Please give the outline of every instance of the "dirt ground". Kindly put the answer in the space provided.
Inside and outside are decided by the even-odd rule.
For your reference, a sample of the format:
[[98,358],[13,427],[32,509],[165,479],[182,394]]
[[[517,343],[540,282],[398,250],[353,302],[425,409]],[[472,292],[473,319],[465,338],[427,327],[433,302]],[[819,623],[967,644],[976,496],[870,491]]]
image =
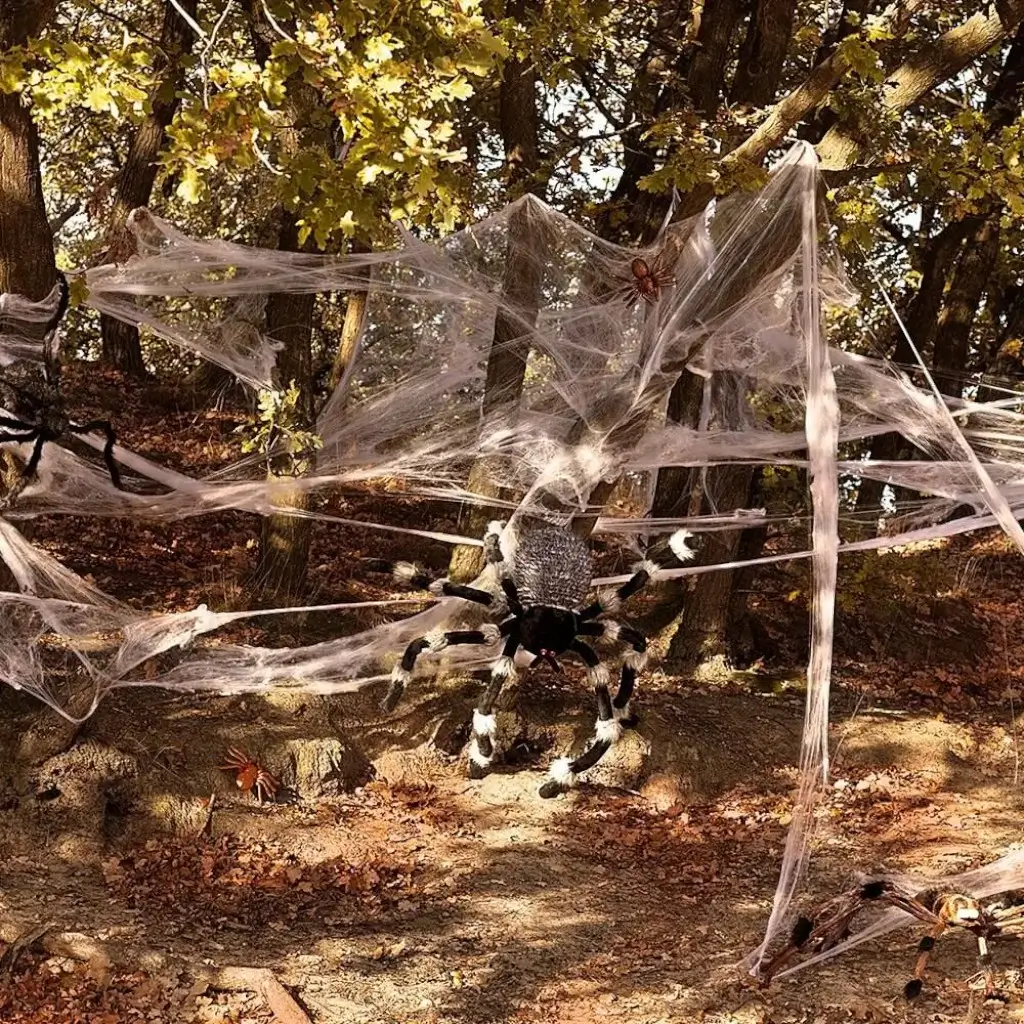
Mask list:
[[[344,758],[346,744],[365,743],[373,728],[357,725],[367,700],[358,696],[274,704],[266,700],[206,699],[138,692],[117,695],[79,732],[6,698],[4,735],[19,756],[4,796],[0,935],[9,942],[35,925],[52,924],[50,950],[23,954],[0,1001],[3,1021],[261,1021],[273,1019],[258,995],[207,988],[204,979],[225,968],[269,968],[314,1022],[586,1022],[620,1017],[631,1021],[782,1022],[1013,1020],[1020,1004],[982,1006],[968,984],[977,970],[969,936],[954,934],[940,943],[923,997],[909,1008],[900,993],[912,970],[917,934],[913,928],[758,991],[737,965],[760,939],[773,893],[788,817],[802,711],[799,694],[659,694],[653,740],[670,736],[672,720],[697,751],[671,787],[649,782],[644,795],[595,783],[554,802],[535,795],[548,753],[526,753],[519,763],[478,783],[467,780],[461,758],[411,738],[384,741],[365,782],[345,794],[346,779],[367,768]],[[992,859],[1018,840],[1021,805],[1010,722],[894,710],[861,702],[854,715],[842,693],[837,701],[835,787],[818,840],[808,901],[838,892],[857,870],[953,872]],[[263,805],[231,788],[233,775],[217,767],[228,743],[256,753],[286,781],[276,803]],[[319,796],[298,792],[309,741],[327,749],[340,771]],[[1015,991],[1020,949],[1009,940],[994,949],[1002,987]],[[571,711],[543,703],[538,720],[554,729]],[[202,835],[210,792],[216,794],[208,834]]]
[[[552,758],[585,741],[594,717],[582,681],[528,673],[500,722],[514,741],[503,767],[481,782],[466,779],[464,747],[476,684],[467,679],[414,687],[388,720],[376,708],[380,694],[211,698],[151,690],[116,691],[80,729],[13,690],[0,691],[0,1024],[211,1024],[215,1022],[521,1024],[704,1022],[708,1024],[838,1024],[845,1021],[976,1022],[1024,1019],[1023,947],[1011,940],[993,943],[998,979],[1010,1002],[982,1004],[971,936],[953,933],[939,942],[921,998],[908,1006],[901,993],[912,972],[920,929],[908,928],[760,990],[741,966],[763,936],[791,811],[803,711],[800,665],[806,638],[806,569],[783,567],[760,583],[754,599],[781,651],[774,672],[701,685],[649,671],[641,682],[640,724],[576,793],[543,802],[536,790]],[[982,539],[898,559],[844,565],[832,717],[832,786],[816,832],[810,878],[797,903],[808,907],[848,887],[858,871],[954,873],[995,859],[1021,841],[1020,740],[1024,637],[1019,562],[998,541]],[[117,526],[69,519],[37,522],[35,540],[80,573],[137,607],[226,607],[242,598],[231,583],[251,555],[252,517],[228,515],[186,524]],[[317,528],[310,600],[337,601],[376,595],[351,568],[380,538]],[[214,454],[234,427],[229,417],[183,411],[122,431],[131,447],[166,455],[169,440]],[[274,801],[260,804],[221,767],[231,746],[256,757],[282,783]],[[184,448],[174,463],[203,472]],[[305,624],[345,632],[352,621]],[[392,557],[431,557],[431,552],[390,550]],[[265,642],[258,630],[235,639]]]

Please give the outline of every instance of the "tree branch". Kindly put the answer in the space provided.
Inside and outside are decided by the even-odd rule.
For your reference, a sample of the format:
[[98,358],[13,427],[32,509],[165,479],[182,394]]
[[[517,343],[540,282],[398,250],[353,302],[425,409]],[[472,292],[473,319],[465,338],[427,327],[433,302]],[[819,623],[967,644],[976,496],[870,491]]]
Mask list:
[[[906,110],[937,86],[955,75],[979,58],[1013,31],[1024,19],[1024,0],[1003,0],[998,4],[990,5],[960,25],[944,33],[938,40],[924,47],[902,64],[889,78],[882,89],[882,105],[885,110],[896,112]],[[822,169],[843,169],[853,165],[863,144],[837,124],[828,131],[817,147]]]
[[[849,68],[849,63],[842,49],[837,49],[813,69],[806,80],[776,103],[767,117],[750,137],[723,159],[723,166],[744,161],[760,165],[771,149],[780,144],[790,131],[824,101]],[[895,36],[904,33],[909,26],[911,13],[925,5],[925,0],[904,0],[891,5],[883,15],[887,29]]]
[[[620,116],[615,114],[603,100],[594,80],[593,68],[585,61],[581,59],[577,59],[572,63],[581,84],[595,107],[610,124],[620,128],[625,122]],[[613,91],[609,83],[602,82],[606,89]]]

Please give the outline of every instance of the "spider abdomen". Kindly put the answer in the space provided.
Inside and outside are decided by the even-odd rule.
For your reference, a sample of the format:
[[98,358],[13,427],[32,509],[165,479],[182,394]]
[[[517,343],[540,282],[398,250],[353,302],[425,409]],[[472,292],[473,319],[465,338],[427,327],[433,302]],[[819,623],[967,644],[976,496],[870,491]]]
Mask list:
[[574,609],[583,602],[590,588],[593,572],[593,560],[585,542],[567,530],[551,527],[540,527],[526,530],[518,536],[511,573],[523,605],[539,605],[557,609]]

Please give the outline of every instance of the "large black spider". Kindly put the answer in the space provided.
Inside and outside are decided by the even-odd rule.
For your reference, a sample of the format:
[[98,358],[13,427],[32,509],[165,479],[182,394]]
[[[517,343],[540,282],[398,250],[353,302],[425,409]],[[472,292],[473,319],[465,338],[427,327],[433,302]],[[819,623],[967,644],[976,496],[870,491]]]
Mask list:
[[[415,563],[370,560],[372,571],[391,572],[396,579],[439,595],[458,597],[509,614],[498,624],[487,623],[477,629],[437,631],[411,641],[392,673],[390,687],[381,705],[386,712],[394,708],[411,679],[418,657],[425,651],[437,652],[454,645],[491,645],[503,640],[501,654],[493,664],[490,681],[475,707],[469,757],[470,777],[478,778],[487,773],[499,752],[494,707],[502,687],[516,677],[515,655],[521,648],[533,656],[530,668],[545,662],[558,669],[557,656],[571,652],[583,661],[596,696],[598,717],[594,739],[579,757],[556,759],[539,795],[552,798],[572,788],[580,774],[595,766],[626,729],[637,723],[630,709],[637,673],[646,663],[647,640],[637,629],[602,617],[615,611],[659,573],[660,565],[648,559],[640,562],[629,580],[619,588],[603,592],[592,602],[584,603],[593,578],[593,559],[585,542],[568,531],[550,526],[534,527],[515,534],[498,521],[490,525],[484,539],[485,561],[495,569],[502,595],[441,579],[434,581]],[[611,697],[609,673],[592,647],[581,637],[617,639],[632,649],[624,656],[617,693]],[[680,561],[693,557],[686,531],[677,531],[668,544]],[[508,560],[501,550],[504,539]]]
[[0,415],[0,443],[34,443],[31,454],[17,481],[0,500],[0,511],[8,509],[35,475],[46,443],[58,441],[70,434],[85,434],[100,430],[106,436],[103,457],[112,482],[118,489],[123,489],[120,473],[113,456],[116,435],[109,420],[93,420],[86,423],[76,423],[68,415],[61,389],[61,371],[57,333],[69,305],[69,287],[65,276],[58,272],[58,303],[53,315],[45,325],[43,338],[44,370],[41,380],[34,376],[20,375],[16,383],[8,373],[0,374],[0,390],[4,397],[4,404],[18,416]]

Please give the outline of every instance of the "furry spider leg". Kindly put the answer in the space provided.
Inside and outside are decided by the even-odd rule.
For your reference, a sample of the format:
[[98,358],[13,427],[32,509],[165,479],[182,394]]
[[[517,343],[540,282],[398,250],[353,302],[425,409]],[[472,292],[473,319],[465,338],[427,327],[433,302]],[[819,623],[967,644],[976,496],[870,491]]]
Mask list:
[[501,656],[492,665],[490,680],[480,697],[474,710],[472,725],[472,736],[469,748],[469,776],[473,779],[483,778],[488,772],[498,752],[497,727],[494,706],[504,685],[515,680],[517,676],[514,661],[515,654],[520,645],[520,634],[518,622],[514,617],[502,623],[498,630],[508,629]]
[[[892,902],[889,898],[889,884],[881,880],[872,880],[827,901],[810,915],[800,915],[793,924],[788,942],[767,964],[761,971],[762,984],[768,985],[774,976],[800,953],[809,950],[820,952],[830,949],[849,934],[849,926],[856,915],[867,905],[876,901]],[[919,911],[929,914],[926,908],[916,905],[912,911],[908,906],[900,907],[920,918]],[[934,914],[927,918],[928,923],[935,923]]]
[[9,430],[35,432],[39,431],[37,426],[30,424],[16,418],[0,416],[0,426]]
[[914,976],[904,988],[905,999],[914,1000],[922,990],[928,960],[940,936],[950,927],[959,927],[970,932],[976,940],[978,951],[978,959],[985,982],[985,998],[992,996],[997,990],[994,978],[991,955],[988,950],[988,938],[1000,929],[992,923],[974,898],[951,892],[936,901],[934,910],[930,912],[934,922],[932,932],[920,940]]
[[[32,453],[28,462],[16,480],[8,489],[0,500],[0,512],[6,511],[16,502],[21,493],[28,485],[40,460],[45,439],[38,429],[32,428],[29,432],[22,434],[17,434],[0,433],[0,443],[12,442],[21,443],[35,442]],[[6,423],[17,422],[5,418]]]
[[382,711],[391,712],[404,692],[405,686],[411,681],[416,662],[420,654],[424,651],[438,652],[450,646],[465,645],[492,645],[500,636],[507,635],[511,627],[507,627],[503,632],[501,627],[485,623],[480,629],[472,630],[437,631],[414,640],[408,645],[399,664],[392,671],[390,688],[381,703]]
[[594,738],[590,745],[581,755],[574,759],[567,757],[557,759],[551,766],[549,779],[540,787],[539,795],[546,799],[560,795],[576,785],[579,775],[595,766],[621,735],[624,726],[614,715],[612,701],[609,691],[607,668],[601,664],[596,652],[585,643],[577,639],[567,649],[579,656],[587,665],[588,677],[592,682],[596,699],[598,714]]
[[581,623],[579,636],[603,637],[613,640],[618,640],[630,646],[633,650],[625,655],[621,669],[618,691],[612,701],[614,718],[625,728],[635,727],[639,720],[631,710],[631,701],[634,694],[637,675],[646,665],[647,639],[637,629],[610,620],[596,622],[592,621]]
[[391,562],[385,560],[372,558],[363,560],[369,571],[392,575],[397,582],[404,583],[415,589],[427,590],[436,596],[456,597],[489,607],[494,602],[494,596],[488,592],[468,586],[451,582],[447,577],[432,579],[419,564],[405,561]]
[[[651,559],[645,558],[635,565],[633,575],[624,583],[616,589],[601,592],[596,600],[579,611],[578,615],[581,622],[595,619],[603,614],[617,612],[625,602],[645,588],[661,571],[661,564]],[[681,529],[672,534],[668,542],[668,548],[681,563],[692,560],[697,552],[688,545],[693,536],[689,531]]]
[[914,1000],[922,991],[928,960],[937,942],[948,926],[946,921],[940,920],[933,927],[932,931],[921,939],[918,945],[918,951],[913,978],[904,987],[904,996],[909,1001]]
[[69,424],[68,431],[78,434],[86,434],[98,430],[104,433],[106,441],[103,451],[103,457],[113,484],[119,489],[123,490],[119,469],[113,457],[113,448],[116,441],[116,435],[110,422],[106,420],[94,420],[81,425],[73,423]]

